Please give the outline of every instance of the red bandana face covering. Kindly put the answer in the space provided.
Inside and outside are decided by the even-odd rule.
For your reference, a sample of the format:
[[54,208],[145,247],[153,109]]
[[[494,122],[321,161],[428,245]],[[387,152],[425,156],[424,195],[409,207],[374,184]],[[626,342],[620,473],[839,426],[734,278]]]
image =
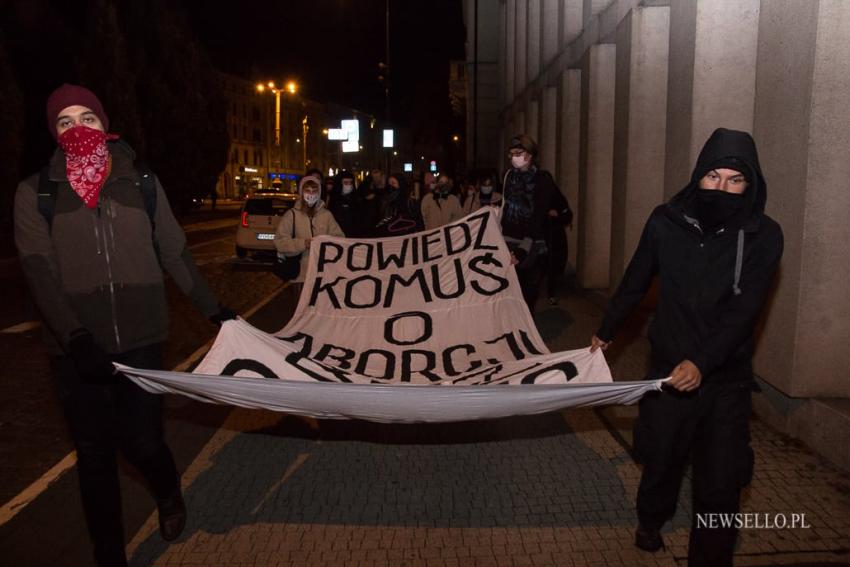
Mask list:
[[109,159],[109,152],[106,144],[106,140],[117,139],[117,135],[107,134],[99,130],[80,125],[67,130],[58,137],[58,141],[66,156],[66,173],[71,186],[88,208],[96,208],[100,191],[108,175]]

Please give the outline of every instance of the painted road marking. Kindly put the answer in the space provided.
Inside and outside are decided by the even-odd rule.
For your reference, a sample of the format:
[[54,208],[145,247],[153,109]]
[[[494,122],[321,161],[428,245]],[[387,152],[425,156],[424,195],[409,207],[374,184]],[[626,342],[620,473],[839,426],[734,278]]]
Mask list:
[[41,321],[29,321],[21,323],[0,330],[0,333],[9,334],[13,334],[22,333],[37,329],[41,326]]
[[[72,451],[38,479],[6,503],[0,509],[0,526],[7,523],[55,482],[66,472],[76,464],[76,452]],[[215,339],[212,339],[194,352],[182,362],[171,370],[178,372],[184,372],[204,355],[213,343]],[[271,301],[289,286],[287,281],[243,314],[243,318],[248,318]],[[210,445],[211,441],[206,445]]]

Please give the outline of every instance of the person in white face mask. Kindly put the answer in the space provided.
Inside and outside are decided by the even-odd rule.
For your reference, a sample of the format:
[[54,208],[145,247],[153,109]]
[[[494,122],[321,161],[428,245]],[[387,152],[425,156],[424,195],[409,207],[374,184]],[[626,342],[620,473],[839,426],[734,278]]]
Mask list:
[[[283,214],[277,227],[274,242],[279,255],[292,256],[300,255],[301,259],[300,263],[301,267],[298,276],[291,281],[297,284],[303,283],[307,268],[311,242],[314,237],[323,235],[340,236],[345,236],[334,217],[321,200],[321,180],[318,175],[312,174],[303,176],[299,183],[299,191],[300,199],[296,202],[291,210]],[[300,291],[300,285],[295,287]]]
[[496,190],[496,182],[494,176],[490,174],[485,174],[479,178],[475,184],[469,184],[467,194],[462,206],[464,216],[480,209],[486,206],[500,206],[502,196],[500,192]]
[[549,223],[571,214],[568,204],[549,172],[539,169],[536,164],[537,144],[525,134],[520,134],[511,139],[509,146],[509,155],[511,166],[505,176],[503,199],[502,229],[505,240],[512,254],[512,262],[516,268],[523,295],[529,309],[533,312],[541,280],[548,267],[547,229]]

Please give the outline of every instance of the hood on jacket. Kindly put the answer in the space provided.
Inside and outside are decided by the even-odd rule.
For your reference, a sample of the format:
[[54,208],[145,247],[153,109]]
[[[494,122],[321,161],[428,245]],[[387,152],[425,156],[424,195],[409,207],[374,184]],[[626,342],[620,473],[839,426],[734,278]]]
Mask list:
[[701,178],[716,167],[732,168],[740,171],[748,179],[748,186],[744,194],[746,200],[744,221],[757,220],[763,213],[765,208],[767,187],[760,165],[755,143],[751,135],[746,132],[721,128],[717,128],[704,145],[699,155],[688,185],[673,197],[669,203],[670,208],[680,213],[693,216],[695,207],[696,193]]

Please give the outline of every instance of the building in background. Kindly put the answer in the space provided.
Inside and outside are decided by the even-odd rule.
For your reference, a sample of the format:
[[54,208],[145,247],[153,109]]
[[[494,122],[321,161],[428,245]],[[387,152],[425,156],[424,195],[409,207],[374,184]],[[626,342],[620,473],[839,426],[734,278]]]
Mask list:
[[850,365],[850,338],[850,285],[850,226],[845,219],[850,207],[850,112],[850,2],[824,1],[720,0],[464,0],[468,72],[468,162],[505,167],[506,141],[521,131],[538,140],[540,165],[553,173],[575,211],[574,229],[568,233],[570,256],[580,287],[610,293],[621,279],[650,211],[686,184],[701,145],[717,126],[753,132],[770,190],[766,211],[784,227],[785,250],[778,284],[762,330],[754,364],[763,391],[753,399],[757,414],[850,471],[850,383],[844,373]]
[[[278,95],[266,89],[259,93],[256,82],[232,75],[219,73],[228,105],[227,120],[230,143],[227,163],[217,182],[216,190],[219,198],[237,199],[260,190],[272,188],[295,191],[297,178],[310,168],[317,168],[325,175],[334,174],[343,168],[357,172],[361,178],[371,167],[382,166],[387,152],[381,147],[380,126],[372,115],[336,104],[318,102],[302,96],[295,87],[291,93],[282,87]],[[356,151],[344,152],[340,142],[328,139],[328,130],[340,128],[342,120],[358,119],[360,136]],[[276,110],[276,99],[280,97],[280,116]]]

